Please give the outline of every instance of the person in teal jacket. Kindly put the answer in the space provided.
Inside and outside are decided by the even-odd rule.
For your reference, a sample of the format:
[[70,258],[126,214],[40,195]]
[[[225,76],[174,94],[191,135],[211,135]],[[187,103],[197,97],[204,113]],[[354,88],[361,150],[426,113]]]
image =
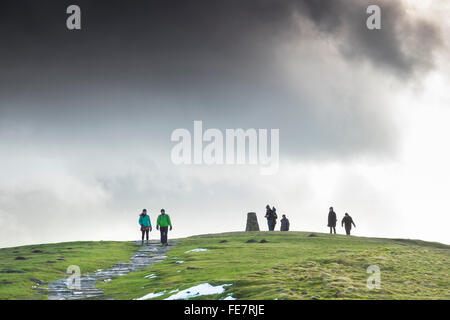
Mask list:
[[161,209],[161,213],[158,217],[157,220],[157,224],[156,228],[160,230],[161,236],[161,242],[162,246],[167,246],[168,244],[167,238],[168,236],[168,228],[170,225],[170,230],[172,230],[172,226],[171,221],[169,215],[166,214],[164,209]]
[[149,244],[149,231],[153,230],[152,229],[151,223],[149,215],[147,215],[147,210],[143,208],[142,212],[139,217],[139,225],[141,226],[142,238],[142,246],[144,243],[144,235],[146,235],[147,245]]

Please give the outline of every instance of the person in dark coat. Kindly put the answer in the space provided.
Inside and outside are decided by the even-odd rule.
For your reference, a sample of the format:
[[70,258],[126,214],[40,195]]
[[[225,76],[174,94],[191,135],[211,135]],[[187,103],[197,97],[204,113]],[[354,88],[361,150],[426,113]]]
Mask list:
[[266,213],[265,218],[267,219],[269,231],[274,231],[275,226],[276,222],[276,217],[277,219],[276,213],[271,209],[269,205],[267,205],[266,208]]
[[280,219],[281,225],[280,231],[289,231],[289,227],[290,225],[289,221],[283,213],[282,217],[281,221]]
[[274,207],[272,207],[272,212],[274,220],[273,226],[273,230],[274,230],[277,222],[278,217],[276,212],[276,208]]
[[335,235],[336,233],[336,226],[337,218],[336,214],[333,209],[333,207],[331,207],[329,208],[328,221],[328,225],[327,225],[330,229],[330,234],[334,233],[333,232],[333,230]]
[[343,219],[342,220],[341,225],[343,226],[345,225],[346,234],[349,235],[352,227],[352,223],[355,228],[356,228],[356,226],[351,217],[348,213],[345,213],[345,215]]

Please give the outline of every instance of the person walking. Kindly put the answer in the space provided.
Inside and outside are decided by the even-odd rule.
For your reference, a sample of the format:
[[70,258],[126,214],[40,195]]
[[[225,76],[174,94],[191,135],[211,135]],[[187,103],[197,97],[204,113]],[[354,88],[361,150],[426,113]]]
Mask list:
[[163,246],[167,246],[168,244],[168,239],[167,241],[168,235],[168,230],[169,226],[171,231],[172,230],[172,226],[171,221],[169,215],[166,214],[164,209],[161,209],[161,213],[158,217],[157,220],[157,224],[156,229],[160,230],[161,238],[161,245]]
[[281,225],[280,231],[289,231],[290,224],[288,218],[287,220],[286,215],[283,214],[282,217],[281,221],[280,219]]
[[351,230],[352,226],[352,223],[355,228],[356,228],[356,226],[351,217],[348,213],[345,213],[345,215],[343,219],[342,220],[341,225],[343,226],[345,225],[346,234],[349,235],[350,235]]
[[333,232],[333,230],[335,235],[336,233],[336,226],[337,218],[336,214],[333,209],[333,207],[331,207],[329,208],[328,221],[328,225],[327,225],[330,229],[330,234],[334,233]]
[[147,215],[147,210],[143,208],[142,212],[139,217],[139,225],[141,226],[142,238],[142,243],[140,244],[144,245],[144,236],[146,235],[147,246],[149,243],[149,231],[153,230],[152,229],[151,223],[149,215]]

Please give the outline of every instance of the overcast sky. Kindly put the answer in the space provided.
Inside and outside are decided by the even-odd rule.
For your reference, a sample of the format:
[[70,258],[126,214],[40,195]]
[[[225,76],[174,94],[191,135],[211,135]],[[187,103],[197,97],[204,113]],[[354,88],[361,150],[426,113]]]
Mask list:
[[[267,230],[263,208],[269,203],[288,216],[293,230],[326,232],[328,206],[333,206],[340,220],[346,211],[352,216],[357,226],[353,233],[358,236],[411,238],[450,243],[448,204],[450,181],[448,138],[450,134],[450,50],[450,3],[446,1],[311,0],[143,1],[28,1],[17,0],[0,3],[0,247],[37,243],[79,240],[127,240],[139,237],[138,215],[143,208],[148,208],[153,223],[161,207],[171,215],[174,227],[169,237],[244,230],[247,211],[257,212],[261,229]],[[205,128],[280,129],[280,169],[276,175],[262,176],[256,166],[174,165],[169,157],[172,148],[171,133],[178,128],[193,130],[193,120],[202,120]],[[66,28],[66,7],[75,2],[82,9],[82,30],[70,31]],[[368,4],[378,4],[382,11],[382,30],[369,30],[366,26]]]

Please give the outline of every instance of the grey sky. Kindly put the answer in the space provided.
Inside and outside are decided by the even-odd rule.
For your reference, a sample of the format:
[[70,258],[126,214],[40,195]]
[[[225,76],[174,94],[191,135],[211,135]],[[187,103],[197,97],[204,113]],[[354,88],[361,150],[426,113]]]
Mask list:
[[[398,121],[399,99],[413,87],[426,87],[425,77],[440,70],[439,57],[449,55],[444,40],[449,30],[430,17],[411,14],[401,2],[383,1],[165,1],[77,1],[82,10],[82,31],[70,32],[65,27],[67,1],[18,1],[0,5],[0,154],[0,221],[1,227],[0,246],[49,241],[100,239],[129,239],[135,237],[137,214],[144,206],[150,210],[152,219],[160,208],[165,207],[175,222],[174,236],[243,229],[246,211],[258,211],[261,225],[262,210],[268,201],[290,216],[293,229],[322,231],[328,207],[334,205],[340,215],[347,209],[361,225],[360,235],[414,237],[415,224],[403,230],[403,217],[394,203],[395,194],[385,192],[383,186],[393,180],[377,183],[358,171],[361,163],[369,170],[384,165],[397,165],[402,153],[404,133],[402,123]],[[278,176],[261,177],[254,167],[175,167],[170,160],[170,133],[177,128],[192,129],[193,120],[202,120],[207,128],[280,128],[281,167]],[[379,4],[382,9],[382,30],[370,31],[365,26],[367,4]],[[321,193],[314,175],[331,170],[321,181],[330,189],[329,197]],[[417,237],[450,242],[444,235],[435,237],[430,233],[417,233]]]

